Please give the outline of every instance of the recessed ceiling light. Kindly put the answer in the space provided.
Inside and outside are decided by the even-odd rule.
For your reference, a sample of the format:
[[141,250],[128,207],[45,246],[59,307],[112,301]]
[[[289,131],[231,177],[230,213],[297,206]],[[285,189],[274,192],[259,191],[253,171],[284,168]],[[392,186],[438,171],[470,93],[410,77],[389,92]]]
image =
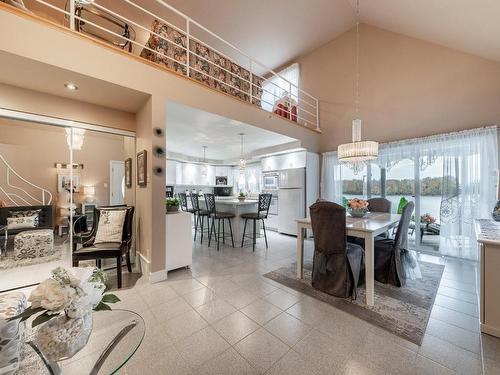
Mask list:
[[78,90],[78,86],[76,84],[69,82],[65,83],[64,85],[68,90],[72,90],[73,91]]

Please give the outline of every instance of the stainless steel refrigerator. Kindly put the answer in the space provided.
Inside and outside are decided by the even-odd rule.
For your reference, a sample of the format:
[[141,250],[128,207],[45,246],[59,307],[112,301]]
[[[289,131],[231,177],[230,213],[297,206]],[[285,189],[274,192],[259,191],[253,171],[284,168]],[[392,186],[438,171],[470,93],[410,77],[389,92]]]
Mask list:
[[280,170],[278,197],[279,210],[278,219],[278,232],[292,235],[296,235],[296,218],[305,218],[305,168],[293,168],[295,169]]

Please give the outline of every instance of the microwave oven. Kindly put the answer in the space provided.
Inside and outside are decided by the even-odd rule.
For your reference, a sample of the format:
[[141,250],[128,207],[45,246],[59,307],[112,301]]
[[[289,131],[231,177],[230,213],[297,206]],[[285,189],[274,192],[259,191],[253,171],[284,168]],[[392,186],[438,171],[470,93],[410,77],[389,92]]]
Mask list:
[[277,190],[279,187],[279,173],[275,172],[271,173],[267,173],[263,174],[263,189],[266,190]]

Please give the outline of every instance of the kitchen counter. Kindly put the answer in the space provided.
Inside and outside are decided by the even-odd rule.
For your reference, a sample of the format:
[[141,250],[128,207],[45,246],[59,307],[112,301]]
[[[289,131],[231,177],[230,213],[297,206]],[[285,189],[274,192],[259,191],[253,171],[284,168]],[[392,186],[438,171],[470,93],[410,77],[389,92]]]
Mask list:
[[258,203],[258,200],[254,199],[246,199],[243,201],[241,201],[237,199],[220,199],[222,200],[217,199],[216,202],[216,204],[235,205],[241,206],[250,205],[254,205]]
[[[241,202],[237,199],[226,199],[222,200],[216,200],[216,211],[232,213],[236,217],[232,219],[233,239],[234,237],[235,246],[241,246],[241,240],[242,238],[245,220],[241,218],[241,214],[257,212],[257,208],[258,200],[253,200],[247,199]],[[253,221],[249,220],[246,230],[246,234],[250,235],[253,230]],[[256,222],[256,231],[260,233],[260,222]],[[226,234],[228,234],[229,230],[226,225]]]

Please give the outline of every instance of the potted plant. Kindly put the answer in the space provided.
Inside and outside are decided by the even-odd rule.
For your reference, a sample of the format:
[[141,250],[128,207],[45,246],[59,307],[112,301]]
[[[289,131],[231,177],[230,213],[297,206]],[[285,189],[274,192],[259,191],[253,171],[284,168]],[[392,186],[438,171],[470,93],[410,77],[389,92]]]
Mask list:
[[244,192],[240,192],[238,198],[239,201],[244,201],[246,197],[245,193]]
[[178,212],[180,203],[179,199],[175,198],[170,198],[166,199],[166,208],[167,212]]

